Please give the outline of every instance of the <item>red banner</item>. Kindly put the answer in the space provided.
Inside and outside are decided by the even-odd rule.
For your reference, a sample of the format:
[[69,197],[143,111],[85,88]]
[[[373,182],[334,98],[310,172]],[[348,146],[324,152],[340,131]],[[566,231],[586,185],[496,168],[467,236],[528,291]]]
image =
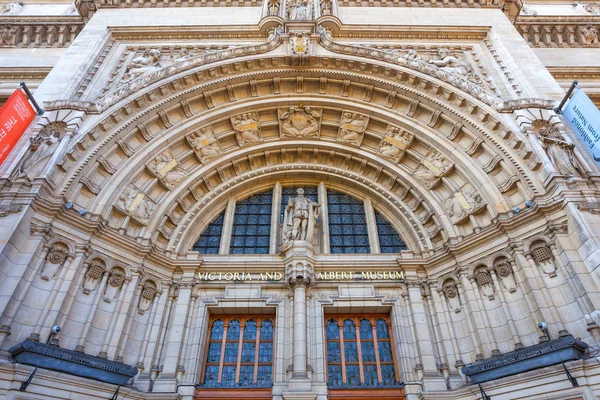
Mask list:
[[0,109],[0,165],[2,164],[33,120],[36,114],[34,109],[29,102],[26,96],[21,90],[17,90],[13,94],[3,105]]

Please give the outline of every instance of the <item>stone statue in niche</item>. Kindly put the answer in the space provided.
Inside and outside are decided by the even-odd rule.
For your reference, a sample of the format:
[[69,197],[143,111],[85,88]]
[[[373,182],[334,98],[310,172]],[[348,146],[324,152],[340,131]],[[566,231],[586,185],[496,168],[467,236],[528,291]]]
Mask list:
[[200,162],[205,163],[216,157],[222,153],[222,149],[214,134],[212,126],[206,126],[186,136],[188,142],[195,152]]
[[55,245],[51,248],[50,248],[46,256],[44,265],[41,271],[41,279],[45,281],[55,278],[57,274],[60,269],[64,264],[68,253],[66,247],[59,245]]
[[414,171],[414,176],[423,182],[428,188],[432,188],[439,180],[443,176],[449,172],[453,166],[443,155],[436,150],[431,148]]
[[321,16],[322,15],[332,15],[332,1],[330,0],[321,0],[320,3]]
[[435,65],[444,71],[461,75],[467,76],[473,72],[471,66],[455,57],[451,55],[450,50],[446,48],[442,48],[438,50],[439,60],[432,59],[428,62]]
[[458,223],[481,208],[484,204],[482,197],[479,194],[471,185],[467,184],[463,189],[456,192],[443,203],[445,210],[454,223]]
[[458,288],[454,280],[449,280],[442,285],[442,291],[445,296],[450,309],[456,313],[459,313],[461,310],[461,303]]
[[120,289],[125,281],[125,276],[122,272],[112,270],[109,278],[107,283],[108,283],[105,291],[103,300],[107,303],[110,303],[116,299]]
[[487,297],[490,301],[494,299],[495,290],[493,282],[490,273],[483,269],[478,269],[480,270],[476,271],[473,277],[483,296]]
[[345,142],[357,146],[361,145],[369,120],[368,116],[343,110],[338,131],[338,141]]
[[552,162],[559,174],[568,177],[583,175],[576,161],[574,150],[575,145],[565,140],[557,127],[544,127],[540,128],[538,137],[550,160]]
[[272,16],[277,16],[279,15],[280,5],[280,0],[270,0],[268,1],[268,5],[269,15]]
[[104,273],[105,273],[105,269],[104,265],[97,261],[93,261],[90,265],[85,275],[83,285],[83,294],[88,295],[95,290],[101,280]]
[[30,147],[29,151],[23,159],[21,164],[18,168],[16,178],[22,178],[31,181],[42,174],[47,165],[56,152],[60,144],[61,133],[52,123],[42,129],[37,136],[30,138]]
[[287,4],[287,15],[289,20],[313,20],[313,5],[311,0],[290,0]]
[[512,268],[508,262],[501,262],[494,265],[494,268],[499,279],[505,289],[512,293],[516,292],[516,282],[512,270]]
[[249,143],[258,142],[263,140],[259,120],[258,112],[249,112],[236,115],[231,117],[231,122],[234,129],[237,141],[240,147]]
[[322,112],[322,108],[312,108],[301,104],[297,106],[278,108],[278,116],[280,123],[280,134],[282,138],[290,137],[295,138],[319,138],[320,134],[320,125]]
[[143,224],[147,223],[156,208],[155,202],[153,201],[140,190],[135,187],[136,186],[131,185],[122,192],[115,206],[137,221]]
[[284,215],[282,242],[284,243],[295,240],[301,240],[311,242],[313,238],[315,225],[319,214],[319,205],[304,196],[304,190],[300,187],[297,191],[297,197],[289,198]]
[[143,286],[141,293],[138,305],[138,314],[143,315],[147,311],[148,311],[150,307],[154,300],[157,293],[157,289],[148,283]]
[[124,76],[121,81],[123,83],[127,83],[141,76],[157,70],[161,68],[161,64],[159,62],[161,55],[161,51],[157,49],[153,49],[145,52],[143,55],[136,57],[127,64]]
[[152,160],[147,166],[150,171],[170,190],[173,189],[186,174],[185,170],[181,166],[176,158],[168,148]]
[[404,155],[406,148],[408,148],[413,141],[414,135],[398,127],[389,124],[386,130],[385,137],[380,141],[379,150],[380,154],[389,158],[395,162],[398,162]]

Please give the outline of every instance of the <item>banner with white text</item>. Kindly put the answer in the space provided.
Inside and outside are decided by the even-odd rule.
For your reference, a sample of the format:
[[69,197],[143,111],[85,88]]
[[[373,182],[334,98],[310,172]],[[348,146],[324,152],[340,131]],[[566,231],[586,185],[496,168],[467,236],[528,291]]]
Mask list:
[[2,164],[36,116],[36,112],[25,95],[21,90],[16,90],[0,109],[0,165]]
[[589,151],[596,162],[600,167],[600,111],[582,89],[578,89],[565,107],[562,112],[567,122],[576,133],[585,146]]

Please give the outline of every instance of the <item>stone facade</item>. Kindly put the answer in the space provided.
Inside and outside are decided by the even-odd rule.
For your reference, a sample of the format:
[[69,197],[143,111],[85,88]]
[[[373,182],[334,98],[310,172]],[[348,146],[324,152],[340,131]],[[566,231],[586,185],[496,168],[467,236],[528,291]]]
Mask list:
[[[182,399],[256,396],[276,400],[372,397],[418,399],[480,399],[481,393],[462,373],[463,366],[571,334],[589,345],[588,357],[565,364],[580,386],[571,385],[561,364],[482,384],[488,396],[501,399],[593,399],[600,396],[600,365],[593,350],[600,344],[600,170],[554,108],[574,78],[598,100],[600,6],[596,3],[424,1],[324,1],[78,0],[0,1],[0,98],[7,98],[19,80],[27,81],[47,113],[37,118],[0,169],[0,397],[12,399],[110,398],[117,387],[40,368],[25,392],[17,390],[34,368],[11,362],[8,349],[26,340],[45,342],[55,324],[63,329],[49,341],[54,346],[137,367],[138,374],[118,392],[121,399]],[[254,316],[273,324],[271,380],[265,389],[212,386],[207,371],[214,321],[222,316],[228,329],[235,316]],[[360,345],[362,321],[355,315],[370,319],[376,344],[378,322],[388,332],[394,385],[359,385],[354,392],[332,386],[328,320],[354,323]],[[261,252],[237,246],[239,205],[256,194],[270,200]],[[336,243],[335,212],[330,194],[357,200],[365,227],[363,244]],[[215,221],[221,221],[211,252],[193,250]],[[381,226],[402,237],[406,250],[389,251]],[[384,382],[383,356],[377,351],[377,378]],[[361,373],[351,378],[363,383],[369,366],[360,361]],[[289,196],[304,187],[307,201]],[[246,340],[241,333],[239,355]]]

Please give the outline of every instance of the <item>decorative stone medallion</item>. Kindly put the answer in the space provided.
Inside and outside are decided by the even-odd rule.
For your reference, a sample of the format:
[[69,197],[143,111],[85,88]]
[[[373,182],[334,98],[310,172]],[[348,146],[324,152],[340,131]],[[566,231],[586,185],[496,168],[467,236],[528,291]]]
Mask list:
[[258,112],[248,112],[233,116],[230,118],[236,137],[237,142],[241,146],[251,143],[259,142],[263,141],[262,133],[259,120]]
[[368,116],[348,111],[343,111],[341,117],[337,140],[357,146],[361,145],[369,120]]
[[320,132],[322,109],[320,108],[312,108],[301,104],[298,106],[286,107],[278,108],[278,116],[280,124],[280,134],[281,138],[319,138]]

